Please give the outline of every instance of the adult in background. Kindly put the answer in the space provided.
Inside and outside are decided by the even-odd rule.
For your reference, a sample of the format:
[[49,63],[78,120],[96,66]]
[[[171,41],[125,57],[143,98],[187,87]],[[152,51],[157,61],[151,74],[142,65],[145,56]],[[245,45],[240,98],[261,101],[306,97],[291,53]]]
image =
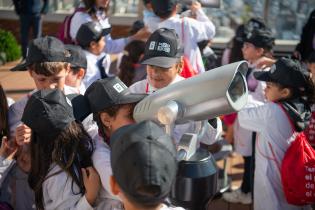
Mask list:
[[48,12],[49,6],[49,0],[13,0],[14,5],[15,7],[15,11],[19,17],[20,19],[20,33],[22,49],[22,55],[24,60],[26,58],[29,35],[30,30],[32,27],[32,31],[33,35],[32,38],[34,39],[40,37],[42,32],[42,16],[46,14]]

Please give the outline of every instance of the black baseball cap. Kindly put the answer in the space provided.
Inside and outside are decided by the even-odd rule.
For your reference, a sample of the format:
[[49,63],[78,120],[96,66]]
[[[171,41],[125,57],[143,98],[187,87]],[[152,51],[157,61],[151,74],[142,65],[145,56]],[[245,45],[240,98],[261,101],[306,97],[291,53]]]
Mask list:
[[141,63],[144,64],[156,66],[164,68],[169,68],[176,63],[181,56],[182,55],[182,51],[180,47],[178,35],[176,33],[174,29],[160,28],[155,31],[149,38],[146,43],[145,48],[144,56]]
[[72,122],[76,120],[73,115],[73,111],[71,101],[65,96],[63,92],[57,89],[46,89],[44,90],[40,90],[34,93],[29,99],[26,105],[21,121],[31,128],[34,133],[39,136],[41,141],[52,141]]
[[76,36],[76,40],[81,47],[87,47],[93,41],[98,41],[102,36],[106,36],[107,35],[111,32],[111,28],[102,28],[102,26],[99,22],[95,21],[90,21],[92,22],[88,22],[81,25],[78,31]]
[[307,83],[307,78],[309,77],[309,73],[305,71],[303,71],[303,69],[299,62],[291,59],[285,58],[279,58],[274,65],[272,65],[269,71],[264,71],[254,72],[254,77],[258,80],[269,82],[273,82],[278,83],[285,86],[294,87],[305,87]]
[[69,62],[71,66],[71,68],[83,68],[85,71],[87,68],[87,61],[86,56],[81,47],[76,45],[66,45],[66,48],[70,51],[71,55]]
[[178,1],[179,0],[151,0],[151,3],[153,11],[156,15],[160,17],[164,17],[172,12],[173,8],[177,5]]
[[117,105],[133,103],[138,102],[148,95],[146,94],[137,94],[131,93],[127,86],[117,77],[110,77],[103,79],[97,80],[90,85],[87,89],[84,95],[87,99],[92,113],[96,113],[101,111],[107,108]]
[[[128,125],[120,128],[114,132],[111,138],[111,165],[114,178],[122,190],[129,198],[138,203],[143,204],[157,204],[163,201],[170,191],[176,176],[177,168],[176,151],[172,139],[166,134],[162,128],[152,121],[144,121],[137,124]],[[150,195],[140,191],[140,188],[152,187],[156,189],[156,195]]]
[[73,109],[73,114],[76,120],[80,121],[81,123],[90,113],[91,115],[91,112],[88,101],[87,100],[84,96],[80,94],[75,94],[69,94],[65,96],[70,99]]
[[25,62],[14,67],[15,68],[9,69],[12,71],[26,71],[29,65],[34,64],[32,63],[49,62],[69,62],[71,55],[68,49],[66,49],[65,45],[58,39],[54,37],[48,36],[44,36],[46,37],[42,37],[34,39],[29,43],[26,57]]
[[244,41],[250,43],[259,48],[263,48],[272,49],[272,48],[274,45],[275,38],[270,30],[258,29],[256,29],[252,31],[247,33],[245,38]]

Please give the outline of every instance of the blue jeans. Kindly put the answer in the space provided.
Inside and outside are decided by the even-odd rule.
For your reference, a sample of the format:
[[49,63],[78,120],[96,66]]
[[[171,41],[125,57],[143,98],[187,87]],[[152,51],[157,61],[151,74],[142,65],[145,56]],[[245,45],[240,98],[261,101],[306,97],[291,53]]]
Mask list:
[[29,34],[31,27],[33,34],[32,39],[40,37],[42,32],[42,24],[41,15],[39,14],[21,14],[20,17],[20,25],[21,29],[20,33],[21,37],[22,53],[23,58],[26,58],[27,49],[28,45]]

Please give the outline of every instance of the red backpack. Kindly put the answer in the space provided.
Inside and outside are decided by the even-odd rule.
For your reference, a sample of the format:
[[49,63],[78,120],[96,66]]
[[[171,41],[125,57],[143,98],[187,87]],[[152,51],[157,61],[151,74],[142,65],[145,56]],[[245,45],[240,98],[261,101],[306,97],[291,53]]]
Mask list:
[[[198,72],[194,69],[193,68],[190,62],[189,58],[187,58],[184,54],[183,57],[183,65],[182,70],[180,74],[180,76],[185,77],[183,78],[188,78],[194,76],[198,74]],[[182,34],[181,33],[182,42],[185,43],[184,26],[184,18],[182,18],[181,27],[181,32]]]
[[70,34],[70,25],[72,17],[74,16],[76,12],[85,12],[85,8],[79,7],[80,8],[76,8],[74,12],[70,15],[66,16],[63,22],[60,26],[58,30],[57,37],[59,39],[65,44],[74,44],[74,42],[71,37]]
[[285,154],[281,164],[281,176],[282,184],[284,192],[286,199],[289,204],[298,205],[304,205],[311,204],[315,203],[315,151],[308,142],[307,136],[306,136],[304,131],[300,132],[296,132],[294,128],[293,123],[291,119],[283,106],[284,105],[279,104],[280,106],[287,116],[291,124],[292,128],[294,132],[292,136],[292,142]]

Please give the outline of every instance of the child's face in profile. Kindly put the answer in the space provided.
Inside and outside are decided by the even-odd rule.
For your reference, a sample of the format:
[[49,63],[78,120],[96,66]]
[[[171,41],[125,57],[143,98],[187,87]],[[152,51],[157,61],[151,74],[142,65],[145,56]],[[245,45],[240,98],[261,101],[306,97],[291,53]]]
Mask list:
[[92,41],[90,45],[90,52],[96,55],[100,55],[103,51],[106,43],[105,41],[105,37],[103,36],[98,42]]
[[250,62],[254,62],[259,59],[259,58],[263,56],[263,50],[264,49],[255,47],[252,43],[246,42],[243,44],[242,51],[244,59]]
[[48,89],[58,89],[63,90],[64,88],[65,83],[65,79],[68,73],[68,70],[64,69],[61,70],[61,71],[55,74],[50,76],[46,76],[41,74],[37,74],[35,71],[29,70],[30,74],[34,81],[37,89],[39,90]]
[[156,66],[147,65],[147,77],[150,83],[153,87],[159,89],[168,86],[176,77],[179,71],[178,68],[178,64],[174,64],[172,67],[168,68],[164,68]]
[[265,92],[265,96],[268,101],[272,101],[274,102],[278,101],[282,99],[284,99],[288,96],[288,92],[286,91],[290,91],[286,88],[280,88],[276,83],[272,82],[266,82],[267,85],[264,91]]
[[135,123],[135,122],[132,116],[133,110],[133,106],[129,104],[125,104],[127,105],[122,106],[118,111],[114,117],[111,117],[111,134],[115,131],[121,127]]

